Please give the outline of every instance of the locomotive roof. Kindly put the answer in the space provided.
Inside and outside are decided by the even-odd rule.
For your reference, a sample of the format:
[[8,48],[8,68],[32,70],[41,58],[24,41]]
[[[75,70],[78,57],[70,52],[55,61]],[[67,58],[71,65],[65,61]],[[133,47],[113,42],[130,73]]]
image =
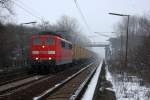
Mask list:
[[60,37],[61,39],[62,40],[71,44],[73,44],[69,41],[68,41],[61,36],[60,34],[61,32],[48,31],[41,31],[43,32],[39,32],[38,35],[51,35]]
[[50,35],[57,36],[62,38],[62,36],[56,32],[50,31],[41,31],[43,32],[39,32],[38,35]]

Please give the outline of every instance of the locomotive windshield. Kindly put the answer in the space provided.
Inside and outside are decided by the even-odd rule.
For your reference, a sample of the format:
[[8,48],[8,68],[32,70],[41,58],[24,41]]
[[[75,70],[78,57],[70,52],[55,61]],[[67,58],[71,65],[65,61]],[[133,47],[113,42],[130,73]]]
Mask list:
[[50,38],[48,38],[45,40],[45,44],[48,45],[53,45],[54,44],[54,40]]
[[39,38],[35,38],[33,41],[33,44],[36,45],[40,45],[41,44],[41,40]]

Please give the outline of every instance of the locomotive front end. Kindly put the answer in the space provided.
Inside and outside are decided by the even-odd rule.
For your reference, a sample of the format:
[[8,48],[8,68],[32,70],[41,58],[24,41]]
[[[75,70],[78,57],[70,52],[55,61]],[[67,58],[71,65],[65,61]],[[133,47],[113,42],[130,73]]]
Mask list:
[[36,36],[32,36],[31,43],[31,51],[30,49],[31,53],[30,51],[31,65],[34,66],[48,66],[55,65],[56,57],[56,45],[55,47],[56,42],[55,38],[51,36],[45,35],[34,35]]

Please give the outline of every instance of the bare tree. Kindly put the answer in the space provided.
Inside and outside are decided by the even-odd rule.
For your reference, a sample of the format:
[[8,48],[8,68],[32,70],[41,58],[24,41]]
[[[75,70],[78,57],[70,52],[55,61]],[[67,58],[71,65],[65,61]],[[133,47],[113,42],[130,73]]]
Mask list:
[[3,26],[3,31],[0,32],[1,33],[0,42],[0,49],[1,47],[0,52],[0,66],[2,67],[11,66],[13,57],[13,50],[15,49],[16,45],[16,39],[15,35],[16,37],[14,30],[15,32],[14,27],[13,25],[6,25],[8,26]]
[[[150,70],[150,51],[150,27],[150,20],[149,16],[144,15],[142,16],[132,16],[130,17],[129,30],[129,38],[128,61],[128,67],[124,68],[135,73],[137,73],[143,77],[146,77],[144,76],[145,74],[147,78],[148,77],[150,77],[148,73]],[[122,36],[123,40],[124,41],[126,37],[126,27],[127,19],[124,18],[118,25],[117,23],[117,29],[116,31],[120,33],[117,38],[113,40],[112,45],[112,46],[115,51],[116,52],[112,52],[114,53],[112,54],[117,56],[113,56],[116,61],[114,62],[119,62],[119,58],[120,54],[119,53],[121,52],[118,52],[120,48],[119,46],[121,42],[121,37],[119,36]],[[116,68],[118,66],[119,68],[120,64],[118,63],[112,63],[114,64]],[[125,43],[123,42],[122,46],[125,47]],[[122,48],[124,49],[126,48]],[[123,51],[124,54],[124,50]]]
[[13,17],[11,16],[15,14],[13,10],[13,1],[11,0],[0,0],[0,22],[5,23],[3,22],[8,22],[9,19]]
[[10,0],[0,0],[0,7],[2,11],[2,9],[6,9],[10,12],[8,13],[14,14],[12,8],[12,4],[14,3]]
[[37,26],[43,31],[51,30],[51,26],[50,22],[43,19],[42,18],[41,22],[42,23]]
[[74,39],[75,37],[74,38],[75,34],[80,32],[79,27],[77,20],[71,17],[66,16],[62,16],[58,22],[57,23],[57,27],[58,29],[57,30],[64,32],[66,34],[65,37],[67,39],[71,41],[73,41],[73,37]]

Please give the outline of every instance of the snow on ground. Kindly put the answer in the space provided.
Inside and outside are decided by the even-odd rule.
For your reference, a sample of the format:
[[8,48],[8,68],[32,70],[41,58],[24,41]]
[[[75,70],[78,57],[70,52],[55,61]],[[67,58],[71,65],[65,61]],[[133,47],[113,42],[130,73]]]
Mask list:
[[112,75],[107,69],[107,76],[106,76],[108,80],[112,82],[113,86],[114,91],[115,89],[116,95],[117,100],[150,100],[150,86],[148,87],[145,86],[141,84],[142,82],[142,80],[137,78],[136,76],[127,76],[126,73],[123,77],[123,75],[116,74]]
[[99,66],[96,71],[96,72],[93,77],[91,81],[88,86],[87,90],[83,96],[81,100],[92,100],[94,93],[97,83],[98,79],[101,69],[102,63],[103,62],[102,60]]

